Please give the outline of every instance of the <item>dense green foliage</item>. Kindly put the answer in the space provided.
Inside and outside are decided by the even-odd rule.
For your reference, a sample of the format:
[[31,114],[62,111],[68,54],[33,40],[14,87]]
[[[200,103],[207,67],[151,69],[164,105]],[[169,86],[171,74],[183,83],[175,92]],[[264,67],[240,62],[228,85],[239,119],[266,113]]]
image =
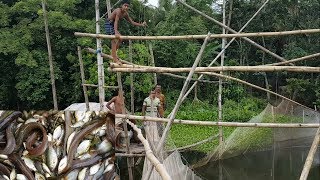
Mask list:
[[[0,79],[0,109],[49,109],[53,108],[47,50],[41,4],[41,0],[6,0],[0,2],[0,60],[1,64]],[[95,32],[95,14],[93,1],[75,0],[47,0],[48,20],[54,60],[54,67],[57,90],[59,109],[63,109],[71,104],[84,101],[81,85],[78,59],[76,50],[78,46],[95,48],[95,39],[89,38],[75,38],[73,32]],[[176,35],[218,33],[222,32],[221,27],[179,4],[170,0],[159,0],[160,7],[150,7],[137,0],[133,0],[130,11],[130,16],[135,20],[141,22],[145,20],[148,24],[147,28],[135,27],[122,20],[120,27],[120,33],[127,35]],[[319,11],[320,5],[318,0],[276,0],[269,3],[244,31],[249,32],[278,31],[319,28],[320,24]],[[319,74],[293,73],[281,72],[277,73],[228,73],[233,76],[260,86],[265,87],[265,76],[268,81],[270,89],[294,99],[308,106],[320,105],[320,87]],[[153,43],[156,66],[181,67],[190,67],[195,59],[203,40],[175,41],[134,41],[133,48],[133,63],[150,65],[150,56],[147,43]],[[320,46],[320,33],[309,35],[298,35],[271,37],[257,37],[252,39],[288,60],[319,52]],[[227,81],[224,85],[223,100],[225,111],[224,119],[230,121],[244,121],[253,114],[250,109],[260,109],[245,98],[252,96],[265,99],[267,94],[237,83]],[[227,49],[225,65],[256,65],[272,63],[279,61],[251,45],[242,39],[238,39]],[[230,27],[238,31],[261,5],[265,1],[259,0],[250,1],[238,0],[233,0],[233,7],[229,9],[230,1],[227,1],[227,15],[231,14]],[[135,74],[135,97],[136,111],[140,111],[142,101],[148,94],[149,89],[153,86],[152,74]],[[158,81],[162,86],[168,100],[169,107],[173,106],[184,81],[159,74]],[[186,0],[190,5],[221,21],[221,6],[211,0]],[[207,101],[210,106],[215,107],[217,103],[217,84],[209,84],[199,83],[197,97],[202,101]],[[87,82],[97,84],[97,68],[95,55],[83,52],[83,57]],[[221,49],[220,40],[216,39],[210,42],[201,61],[201,66],[207,66]],[[105,81],[107,85],[116,85],[116,76],[108,72],[105,67]],[[121,58],[128,59],[128,42],[124,42],[118,53]],[[98,101],[97,88],[89,88],[89,101]],[[318,66],[317,57],[312,60],[299,62],[295,65]],[[129,74],[123,74],[124,90],[129,93],[130,87]],[[103,40],[103,52],[110,53],[110,40]],[[198,118],[186,112],[178,115],[186,119]],[[231,107],[240,106],[245,111],[240,114],[233,111]],[[105,13],[105,1],[101,1],[100,12]],[[216,117],[215,110],[208,114],[209,119]],[[113,92],[107,89],[106,99],[110,98]],[[126,93],[127,104],[130,104],[130,94]],[[104,23],[101,19],[101,30],[104,34]],[[205,79],[216,81],[215,77],[205,77]],[[116,0],[110,1],[113,5]],[[104,67],[108,66],[107,60]]]

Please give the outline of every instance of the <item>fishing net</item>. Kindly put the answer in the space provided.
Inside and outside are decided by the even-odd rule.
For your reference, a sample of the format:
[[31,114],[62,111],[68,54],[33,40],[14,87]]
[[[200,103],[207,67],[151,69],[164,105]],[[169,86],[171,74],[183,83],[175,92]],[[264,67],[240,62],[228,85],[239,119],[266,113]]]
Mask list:
[[[163,164],[166,170],[171,178],[177,180],[197,180],[201,178],[194,173],[188,166],[183,163],[180,153],[176,150],[169,152],[165,150],[172,149],[177,149],[173,142],[169,137],[166,142],[166,147],[158,153],[157,157]],[[145,122],[145,131],[146,137],[153,151],[156,152],[157,147],[162,135],[164,127],[163,123],[155,122]],[[156,180],[160,180],[162,179],[159,173],[153,167],[150,161],[146,157],[144,163],[142,179],[146,179],[150,177],[149,179]],[[151,116],[156,117],[155,108],[151,107],[152,110],[150,114]]]
[[[299,146],[310,147],[317,130],[317,128],[267,128],[238,127],[234,131],[225,141],[222,145],[220,145],[210,154],[206,160],[214,160],[219,158],[224,159],[233,157],[242,154],[259,151],[263,151],[273,149],[281,149]],[[249,122],[252,123],[320,123],[320,116],[319,112],[313,110],[305,107],[300,106],[288,101],[284,100],[275,107],[269,104],[266,107],[260,114],[252,118]]]

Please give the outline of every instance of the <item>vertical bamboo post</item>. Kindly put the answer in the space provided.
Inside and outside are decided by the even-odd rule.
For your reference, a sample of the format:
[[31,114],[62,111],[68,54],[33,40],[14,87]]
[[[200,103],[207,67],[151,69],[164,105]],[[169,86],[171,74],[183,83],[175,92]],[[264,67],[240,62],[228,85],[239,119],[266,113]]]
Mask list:
[[162,149],[164,145],[165,140],[171,127],[173,121],[175,117],[180,105],[181,105],[183,96],[185,93],[193,75],[197,66],[199,62],[202,57],[205,48],[209,39],[210,33],[208,33],[207,37],[206,37],[200,50],[197,57],[187,78],[180,93],[179,97],[176,103],[174,108],[170,114],[170,120],[167,125],[159,142],[156,153],[158,154]]
[[[257,11],[246,23],[237,33],[241,33],[248,25],[259,13],[266,5],[269,1],[270,0],[266,0],[266,1]],[[216,61],[224,52],[232,43],[236,38],[232,38],[228,43],[220,52],[215,58],[208,66],[209,67],[211,67]],[[182,100],[183,102],[186,98],[194,88],[198,82],[199,81],[195,81],[194,83],[185,94]],[[198,80],[201,80],[203,76],[203,74],[198,77]],[[179,0],[178,2],[180,2]]]
[[[151,66],[154,67],[155,67],[155,62],[154,57],[153,50],[151,42],[149,44],[149,49],[151,57]],[[155,73],[153,73],[154,79],[154,85],[155,85],[159,84],[157,82],[157,74]]]
[[[105,95],[104,86],[104,74],[103,59],[101,54],[102,52],[101,38],[97,38],[96,41],[97,51],[96,49],[97,56],[98,74],[98,84],[99,96],[100,110],[102,111],[104,108]],[[99,0],[95,0],[96,21],[96,34],[100,34],[100,26],[99,22],[100,18],[99,5]]]
[[309,152],[304,165],[300,178],[300,180],[306,180],[308,176],[310,169],[311,168],[315,153],[316,153],[318,145],[319,145],[320,137],[320,128],[318,128],[318,129],[315,136],[314,140],[312,144]]
[[44,19],[44,23],[46,35],[47,47],[48,51],[48,55],[50,71],[51,84],[52,88],[53,100],[54,106],[54,110],[58,110],[58,106],[57,99],[56,90],[54,74],[53,59],[51,45],[49,33],[48,22],[47,13],[45,3],[46,5],[46,0],[42,0],[42,6]]
[[106,0],[107,14],[107,18],[111,16],[111,8],[112,10],[110,0]]
[[83,84],[85,84],[85,78],[84,69],[82,55],[81,51],[81,47],[79,46],[77,47],[78,55],[79,62],[80,68],[81,78],[82,84],[84,95],[86,107],[86,111],[89,111],[90,107],[89,108],[89,103],[87,91],[87,87]]
[[[131,114],[134,114],[134,88],[133,84],[134,74],[132,73],[130,73],[130,84],[131,94],[130,92],[131,98]],[[133,41],[129,40],[129,60],[131,64],[133,62],[132,55],[132,42]]]
[[[222,122],[222,91],[223,89],[222,84],[222,80],[223,80],[220,76],[219,81],[218,99],[218,122]],[[219,126],[219,145],[222,145],[223,143],[223,131],[222,126]],[[226,6],[225,4],[225,0],[223,0],[222,11],[223,9],[223,23],[225,26],[226,22],[226,17],[225,10]],[[221,62],[220,64],[222,68],[224,64],[225,53],[224,52],[221,56]],[[222,49],[224,49],[226,43],[226,39],[224,38],[222,38]],[[224,28],[222,28],[222,33],[224,34],[226,33],[226,29]],[[219,73],[223,75],[223,72],[222,71]],[[219,152],[219,156],[221,155]]]

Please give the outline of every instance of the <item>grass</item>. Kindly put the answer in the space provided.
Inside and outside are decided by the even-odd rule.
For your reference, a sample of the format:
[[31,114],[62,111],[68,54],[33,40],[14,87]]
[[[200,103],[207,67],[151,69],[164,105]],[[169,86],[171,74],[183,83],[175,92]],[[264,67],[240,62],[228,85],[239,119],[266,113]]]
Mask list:
[[[171,141],[173,141],[176,147],[181,147],[195,143],[208,138],[217,134],[218,134],[218,127],[188,125],[174,124],[171,129],[170,132]],[[258,114],[262,111],[265,106],[263,101],[260,101],[254,98],[250,98],[239,102],[227,101],[224,105],[224,113],[223,111],[224,121],[236,121],[241,122],[250,120],[254,116]],[[218,111],[217,107],[210,104],[206,102],[200,102],[194,103],[190,102],[186,102],[179,110],[177,114],[176,119],[194,120],[205,121],[217,121],[218,117]],[[212,141],[205,143],[193,149],[202,152],[208,152],[214,149],[219,143],[217,138]],[[234,130],[234,127],[223,127],[224,137],[228,137]],[[171,144],[173,142],[167,142],[167,144]]]

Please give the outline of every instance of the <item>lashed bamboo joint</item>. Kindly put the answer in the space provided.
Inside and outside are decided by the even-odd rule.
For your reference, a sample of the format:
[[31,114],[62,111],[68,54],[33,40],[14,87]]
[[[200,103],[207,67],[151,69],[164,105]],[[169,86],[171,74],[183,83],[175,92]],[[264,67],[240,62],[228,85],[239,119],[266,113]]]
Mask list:
[[[88,37],[106,39],[114,39],[135,40],[179,40],[198,39],[205,39],[207,35],[193,35],[173,36],[121,36],[113,35],[97,34],[85,33],[75,32],[74,35],[80,37]],[[297,34],[305,34],[320,33],[320,29],[307,29],[305,30],[281,31],[282,32],[267,32],[247,33],[227,34],[211,34],[209,38],[211,39],[216,38],[223,38],[244,37],[253,37],[274,36],[292,35]]]
[[[320,67],[316,67],[294,66],[224,66],[222,67],[197,67],[195,70],[196,73],[205,72],[235,71],[244,72],[272,72],[283,71],[294,72],[315,73],[320,73]],[[109,71],[114,72],[129,72],[150,73],[183,73],[190,72],[191,68],[181,68],[159,67],[144,66],[134,65],[120,65],[113,63],[111,63],[109,70]]]

